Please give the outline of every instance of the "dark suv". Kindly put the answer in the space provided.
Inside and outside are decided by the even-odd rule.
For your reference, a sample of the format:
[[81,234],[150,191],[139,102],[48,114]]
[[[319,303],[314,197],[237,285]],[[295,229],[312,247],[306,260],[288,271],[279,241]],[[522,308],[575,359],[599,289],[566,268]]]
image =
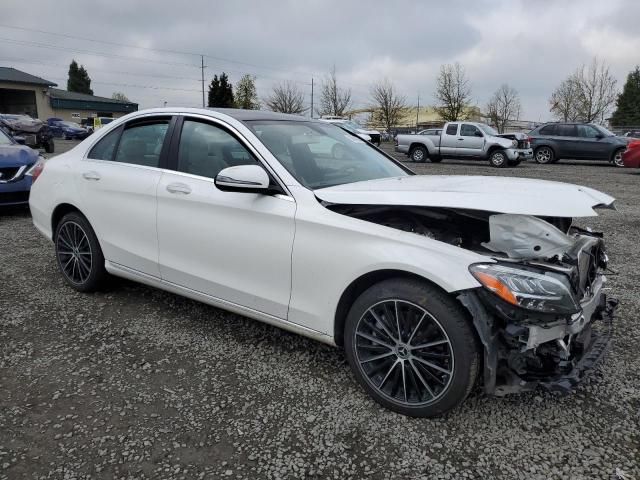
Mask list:
[[625,149],[628,142],[627,138],[618,137],[607,129],[598,125],[582,123],[549,123],[537,127],[529,133],[536,162],[542,164],[552,163],[562,159],[598,160],[611,162],[618,166],[622,167],[622,153]]

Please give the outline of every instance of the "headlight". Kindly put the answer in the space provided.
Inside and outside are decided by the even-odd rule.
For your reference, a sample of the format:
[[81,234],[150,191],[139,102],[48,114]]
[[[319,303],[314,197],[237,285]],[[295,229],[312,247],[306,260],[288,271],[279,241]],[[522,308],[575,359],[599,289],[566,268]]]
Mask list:
[[518,144],[518,141],[517,140],[513,140],[512,142],[512,146],[515,148],[517,148]]
[[568,280],[563,275],[550,272],[534,272],[499,264],[476,264],[469,267],[472,275],[487,289],[508,303],[526,309],[546,313],[571,314],[578,312],[580,308],[573,295]]

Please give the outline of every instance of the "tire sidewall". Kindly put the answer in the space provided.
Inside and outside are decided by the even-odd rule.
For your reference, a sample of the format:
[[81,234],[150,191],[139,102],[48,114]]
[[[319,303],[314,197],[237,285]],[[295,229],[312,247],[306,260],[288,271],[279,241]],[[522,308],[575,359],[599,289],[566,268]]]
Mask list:
[[[414,147],[414,148],[411,152],[411,160],[417,163],[422,163],[426,162],[428,155],[426,148],[421,146],[417,146],[419,147]],[[416,160],[415,156],[416,152],[421,152],[422,154],[421,158]]]
[[[498,168],[505,168],[508,164],[508,159],[507,154],[503,151],[505,150],[496,150],[491,153],[491,154],[489,158],[489,161],[492,166]],[[495,159],[497,155],[501,155],[502,157],[502,162],[500,163],[496,163],[494,159]]]
[[[86,292],[91,292],[97,290],[103,283],[106,276],[106,271],[104,267],[104,257],[96,235],[91,226],[84,216],[76,212],[72,212],[65,215],[57,224],[54,237],[54,245],[56,262],[61,273],[64,279],[70,286],[79,291]],[[91,248],[91,271],[86,281],[81,284],[76,283],[70,280],[65,273],[58,254],[58,236],[63,226],[70,221],[80,226],[86,235]]]
[[[534,159],[536,163],[541,164],[547,164],[554,163],[555,159],[555,155],[553,150],[549,147],[547,146],[543,146],[538,148],[534,151]],[[550,154],[549,159],[550,160],[544,161],[540,161],[538,158],[538,153],[543,150],[548,150]]]
[[[461,306],[443,292],[428,284],[408,279],[390,279],[375,285],[367,290],[355,301],[350,310],[345,325],[344,346],[347,359],[358,382],[376,402],[393,411],[413,417],[429,417],[441,415],[459,405],[467,396],[476,381],[479,363],[479,354],[475,334],[464,313]],[[379,393],[360,368],[355,348],[355,331],[361,317],[372,305],[389,299],[400,299],[416,304],[431,314],[440,324],[448,336],[454,356],[454,368],[453,377],[445,393],[433,403],[419,406],[412,406],[397,404]]]
[[[622,153],[623,153],[625,149],[623,148],[617,148],[619,149],[615,150],[611,158],[611,162],[614,166],[619,167],[624,167],[624,165],[622,157]],[[620,154],[620,163],[617,163],[615,157],[618,155],[616,154]]]

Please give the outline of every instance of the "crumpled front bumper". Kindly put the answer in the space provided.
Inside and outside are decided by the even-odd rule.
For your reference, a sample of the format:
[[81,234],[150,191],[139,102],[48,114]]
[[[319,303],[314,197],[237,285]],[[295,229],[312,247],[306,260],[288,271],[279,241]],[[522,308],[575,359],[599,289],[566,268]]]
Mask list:
[[[508,324],[502,327],[496,316],[475,291],[466,291],[459,294],[458,298],[471,314],[477,331],[484,348],[484,389],[486,393],[499,396],[533,390],[540,387],[556,393],[566,394],[575,388],[602,359],[609,347],[612,339],[613,320],[618,301],[614,298],[607,296],[600,286],[590,300],[584,303],[581,314],[577,316],[573,325],[569,322],[564,322],[564,328],[560,329],[556,326],[548,328],[525,325]],[[556,342],[563,348],[568,348],[564,341],[569,334],[580,338],[584,347],[578,354],[567,355],[567,359],[560,362],[556,370],[546,375],[533,378],[511,367],[514,356],[524,353],[533,356],[537,350]],[[511,337],[512,343],[504,340]]]

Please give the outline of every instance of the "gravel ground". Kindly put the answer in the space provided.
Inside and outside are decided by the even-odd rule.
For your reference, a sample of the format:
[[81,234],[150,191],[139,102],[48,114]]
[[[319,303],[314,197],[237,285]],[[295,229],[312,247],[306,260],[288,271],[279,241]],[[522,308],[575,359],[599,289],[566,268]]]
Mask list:
[[[542,391],[499,399],[476,393],[448,417],[431,420],[406,418],[380,408],[357,386],[340,351],[251,320],[160,291],[119,280],[106,293],[83,295],[65,286],[54,262],[52,245],[34,230],[27,209],[0,212],[0,479],[33,478],[335,478],[408,479],[429,478],[640,479],[640,356],[639,296],[640,174],[603,165],[561,164],[546,166],[525,164],[515,169],[495,170],[482,163],[446,161],[440,164],[409,165],[422,174],[467,174],[519,176],[575,182],[603,190],[617,197],[619,212],[607,211],[582,223],[606,232],[612,266],[619,274],[610,278],[611,290],[621,301],[614,345],[603,363],[572,396],[559,398]],[[58,151],[70,146],[71,142],[58,142]]]

